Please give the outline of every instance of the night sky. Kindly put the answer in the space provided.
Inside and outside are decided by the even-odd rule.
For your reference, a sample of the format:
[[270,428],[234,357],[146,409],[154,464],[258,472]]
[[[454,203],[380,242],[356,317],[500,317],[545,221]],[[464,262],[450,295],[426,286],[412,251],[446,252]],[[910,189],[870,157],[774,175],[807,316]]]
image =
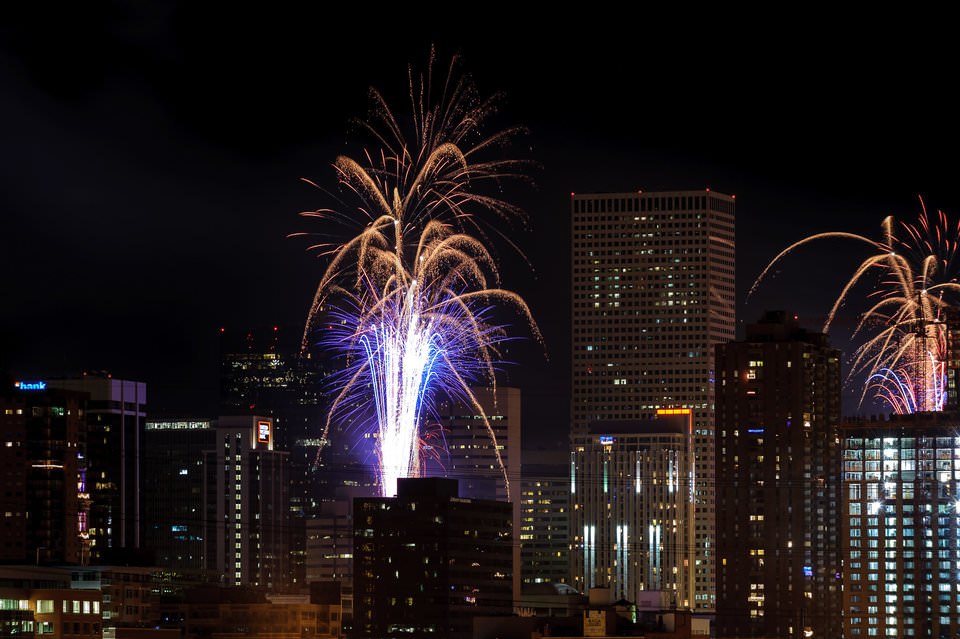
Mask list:
[[[0,268],[0,368],[28,378],[98,369],[149,383],[151,411],[181,413],[215,411],[219,328],[302,324],[323,265],[287,234],[318,229],[296,214],[335,203],[300,177],[336,192],[333,159],[359,148],[349,119],[367,114],[367,87],[377,86],[398,112],[405,108],[407,64],[423,69],[433,42],[442,68],[458,52],[483,95],[504,92],[497,124],[525,124],[531,134],[517,139],[511,151],[540,165],[529,172],[535,186],[512,186],[507,193],[530,214],[532,232],[511,231],[535,270],[501,247],[507,286],[526,296],[544,333],[548,360],[534,343],[518,347],[512,379],[524,388],[530,444],[565,440],[569,397],[569,193],[578,192],[709,188],[737,196],[737,274],[741,322],[753,322],[766,307],[795,309],[810,327],[818,327],[846,277],[866,254],[852,244],[830,243],[799,253],[745,305],[743,297],[765,263],[790,242],[817,231],[840,230],[876,235],[884,215],[915,219],[921,194],[929,207],[960,215],[957,109],[954,100],[958,58],[942,16],[746,14],[649,11],[642,15],[605,15],[527,13],[483,3],[404,11],[314,3],[309,8],[272,4],[252,10],[229,4],[94,3],[55,9],[41,4],[0,17]],[[852,389],[844,403],[856,411]]]

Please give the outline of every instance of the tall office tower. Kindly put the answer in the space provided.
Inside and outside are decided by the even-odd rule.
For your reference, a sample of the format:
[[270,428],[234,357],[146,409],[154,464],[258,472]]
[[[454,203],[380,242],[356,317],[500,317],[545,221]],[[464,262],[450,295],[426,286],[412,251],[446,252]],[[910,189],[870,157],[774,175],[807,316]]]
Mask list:
[[641,421],[593,422],[589,433],[574,435],[570,463],[570,487],[573,507],[571,526],[571,559],[572,585],[584,593],[595,587],[609,587],[613,598],[637,602],[641,591],[665,591],[673,607],[693,609],[695,593],[694,503],[693,486],[694,475],[692,417],[690,409],[661,409],[657,419]]
[[230,586],[254,586],[277,591],[290,589],[288,522],[287,465],[288,453],[273,450],[273,423],[270,418],[227,416],[216,421],[197,419],[149,421],[146,428],[145,441],[151,449],[157,449],[146,468],[152,480],[144,484],[145,512],[148,524],[144,532],[146,544],[156,551],[159,564],[188,578],[205,579],[211,576]]
[[858,421],[841,425],[844,466],[842,493],[843,603],[843,637],[955,637],[960,635],[960,588],[957,573],[960,565],[960,443],[957,414],[932,412],[890,417],[889,421]]
[[695,542],[699,554],[695,561],[695,610],[711,610],[715,607],[713,469],[714,432],[713,417],[714,391],[713,345],[734,339],[735,276],[734,197],[708,191],[574,195],[572,199],[572,430],[573,436],[587,434],[591,421],[649,419],[661,407],[683,407],[692,410],[697,472]]
[[82,509],[84,499],[84,480],[81,464],[85,425],[81,409],[87,397],[81,393],[49,388],[45,381],[15,381],[13,386],[0,389],[0,527],[0,562],[80,564],[88,559],[83,551],[87,534],[85,513]]
[[214,450],[204,451],[203,478],[204,563],[207,569],[215,569],[223,575],[223,583],[230,585],[252,585],[280,592],[290,588],[288,523],[290,519],[288,504],[287,467],[289,453],[273,450],[273,421],[269,417],[220,417],[216,426]]
[[521,592],[525,594],[539,584],[570,583],[570,567],[569,556],[571,507],[570,501],[569,466],[566,451],[525,450],[522,470],[520,504],[521,511],[517,537],[520,543],[521,557]]
[[[438,406],[437,415],[442,432],[425,459],[425,476],[458,479],[460,495],[466,498],[508,501],[512,504],[514,531],[520,528],[521,424],[521,391],[517,388],[498,386],[472,388],[480,409],[460,401],[444,401]],[[519,544],[514,545],[513,589],[520,592],[521,553]],[[444,451],[442,443],[443,439],[447,443]]]
[[127,563],[131,551],[140,547],[141,504],[140,499],[141,445],[146,416],[146,385],[141,382],[114,379],[105,372],[87,373],[75,379],[55,379],[48,382],[50,387],[87,393],[89,398],[84,407],[87,425],[86,467],[87,489],[90,500],[90,512],[88,526],[90,538],[90,563]]
[[717,346],[716,436],[717,570],[717,637],[767,636],[788,638],[805,636],[807,630],[817,637],[839,637],[841,628],[839,532],[837,528],[840,482],[838,431],[841,408],[840,352],[829,347],[825,335],[801,329],[792,314],[768,311],[758,323],[746,327],[746,340]]
[[322,385],[325,372],[320,362],[309,353],[301,353],[302,327],[271,326],[236,334],[223,328],[220,332],[221,352],[221,372],[220,401],[222,414],[236,414],[270,416],[275,422],[276,449],[289,452],[289,506],[292,517],[289,532],[291,582],[303,583],[305,572],[305,522],[315,511],[320,498],[310,469],[320,445],[326,414],[323,403]]
[[142,546],[154,553],[156,565],[176,573],[185,581],[206,581],[203,564],[204,514],[202,500],[205,475],[203,471],[204,451],[215,451],[216,441],[215,421],[206,419],[151,419],[146,422],[143,440],[144,450],[150,453],[144,456],[142,505],[143,519]]
[[397,497],[357,498],[354,507],[354,575],[355,597],[354,634],[358,637],[427,637],[465,639],[473,636],[473,617],[479,615],[508,615],[512,613],[512,510],[509,504],[499,501],[458,498],[457,481],[437,478],[399,479]]

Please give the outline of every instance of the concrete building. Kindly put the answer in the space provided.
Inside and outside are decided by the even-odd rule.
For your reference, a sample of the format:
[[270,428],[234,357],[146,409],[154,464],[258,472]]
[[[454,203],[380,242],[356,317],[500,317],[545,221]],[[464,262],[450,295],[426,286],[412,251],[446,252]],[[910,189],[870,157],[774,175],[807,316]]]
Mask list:
[[90,504],[87,528],[89,535],[89,563],[101,563],[123,560],[140,546],[140,531],[141,513],[140,490],[142,440],[146,417],[146,385],[142,382],[114,379],[108,373],[85,373],[73,379],[53,379],[48,382],[50,387],[86,393],[88,398],[84,406],[87,427],[85,456],[86,464],[86,491],[89,495]]
[[767,312],[758,323],[747,326],[745,340],[717,346],[716,446],[717,462],[717,637],[803,637],[806,630],[818,637],[838,637],[841,631],[840,588],[840,549],[838,528],[840,477],[838,434],[841,406],[841,353],[828,345],[825,335],[801,329],[791,313]]
[[87,559],[87,497],[83,455],[86,424],[81,413],[87,396],[82,393],[50,388],[45,381],[20,380],[0,390],[0,535],[0,562],[37,564],[62,563],[79,564]]
[[358,637],[426,637],[468,639],[472,634],[474,615],[513,613],[512,572],[512,508],[507,502],[459,498],[455,479],[399,479],[397,497],[357,498],[354,508],[354,581],[355,599],[354,634]]
[[574,436],[570,462],[570,497],[572,504],[571,536],[573,541],[570,553],[572,585],[583,593],[595,588],[609,588],[612,598],[636,602],[643,591],[668,591],[671,596],[671,607],[693,610],[695,593],[694,500],[695,471],[693,449],[692,415],[690,409],[661,409],[657,419],[643,421],[597,422],[591,425],[590,432]]
[[956,413],[921,413],[882,420],[856,420],[841,425],[844,471],[842,490],[843,609],[843,637],[953,637],[960,634],[958,571],[960,567],[960,439],[957,435],[960,418]]
[[691,409],[697,469],[695,543],[699,553],[695,560],[694,606],[698,610],[711,610],[715,607],[713,469],[714,345],[734,339],[735,250],[734,197],[704,190],[690,191],[577,194],[572,196],[572,436],[587,434],[590,422],[649,419],[662,407]]
[[146,440],[157,453],[150,464],[156,479],[145,486],[145,498],[150,500],[147,509],[151,531],[146,536],[156,549],[160,566],[200,579],[214,578],[226,585],[259,587],[276,591],[290,589],[287,460],[289,453],[273,450],[273,419],[254,416],[233,416],[210,420],[193,419],[149,421],[146,430]]

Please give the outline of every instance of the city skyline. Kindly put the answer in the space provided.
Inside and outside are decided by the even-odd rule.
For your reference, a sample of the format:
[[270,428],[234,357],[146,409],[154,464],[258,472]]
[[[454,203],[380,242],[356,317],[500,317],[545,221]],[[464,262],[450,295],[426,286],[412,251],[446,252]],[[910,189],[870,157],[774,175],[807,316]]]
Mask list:
[[[738,318],[755,316],[765,308],[794,308],[815,329],[840,281],[814,291],[786,264],[781,275],[744,306],[745,287],[779,249],[811,232],[835,228],[870,234],[882,214],[914,215],[922,192],[930,205],[954,213],[960,206],[949,187],[957,162],[946,154],[957,133],[943,105],[936,34],[921,54],[912,40],[845,32],[853,20],[819,28],[804,19],[779,36],[752,34],[733,17],[706,16],[683,33],[693,41],[719,27],[731,34],[728,47],[705,60],[705,43],[668,58],[660,51],[678,33],[654,32],[635,50],[619,30],[587,35],[570,51],[560,34],[528,35],[533,16],[517,15],[511,25],[489,18],[460,31],[441,28],[428,19],[397,49],[389,44],[390,27],[308,13],[328,30],[333,20],[343,32],[317,39],[280,12],[258,16],[236,13],[226,30],[215,15],[181,7],[169,13],[148,10],[72,16],[86,42],[71,60],[37,47],[38,16],[18,16],[3,27],[3,120],[8,123],[7,217],[2,241],[4,270],[24,275],[9,279],[5,304],[15,310],[0,319],[0,366],[27,375],[62,374],[100,368],[150,384],[156,410],[213,413],[217,395],[217,329],[304,322],[309,293],[323,269],[288,233],[304,230],[295,214],[331,204],[331,197],[297,180],[304,176],[333,191],[332,161],[350,131],[350,118],[364,115],[368,85],[402,101],[406,65],[423,66],[433,41],[441,64],[459,50],[482,92],[503,91],[502,121],[531,130],[516,146],[541,166],[530,171],[537,188],[512,190],[531,217],[533,232],[515,234],[533,269],[504,245],[496,247],[514,285],[542,318],[548,360],[534,344],[518,344],[511,382],[525,386],[527,432],[543,445],[557,440],[549,426],[567,412],[552,398],[568,395],[568,270],[553,263],[569,242],[569,225],[554,213],[566,209],[570,192],[709,188],[739,196]],[[701,92],[718,97],[709,109],[676,107],[692,76],[706,79]],[[346,60],[336,52],[360,33],[371,37]],[[271,32],[260,47],[249,46],[241,35],[257,28]],[[65,45],[78,44],[73,29],[48,24]],[[637,69],[638,81],[631,87],[615,60]],[[813,277],[832,273],[826,259]],[[811,32],[821,35],[821,47],[809,44]],[[489,42],[490,29],[502,35],[495,46]]]

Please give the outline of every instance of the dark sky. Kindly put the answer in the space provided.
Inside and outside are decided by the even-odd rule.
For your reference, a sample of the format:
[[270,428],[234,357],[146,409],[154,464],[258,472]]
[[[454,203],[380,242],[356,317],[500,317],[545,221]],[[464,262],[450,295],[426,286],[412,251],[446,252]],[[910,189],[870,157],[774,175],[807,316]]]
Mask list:
[[[217,328],[302,323],[323,266],[286,234],[314,229],[296,213],[332,204],[322,192],[299,181],[302,176],[335,190],[332,160],[349,147],[350,118],[365,116],[367,87],[374,85],[402,110],[408,62],[423,68],[432,42],[443,64],[457,51],[483,94],[504,91],[501,123],[526,125],[532,133],[516,142],[516,152],[542,165],[531,173],[536,186],[511,193],[530,215],[534,232],[515,236],[536,270],[509,267],[505,284],[526,296],[544,332],[549,361],[521,352],[524,369],[513,371],[528,393],[528,419],[546,442],[568,422],[569,192],[708,188],[737,195],[738,287],[741,299],[767,260],[792,241],[824,229],[876,234],[883,216],[915,217],[921,193],[929,206],[957,214],[958,122],[954,100],[957,57],[943,16],[746,14],[650,11],[637,15],[601,15],[522,12],[498,5],[441,5],[442,9],[381,10],[362,4],[263,5],[254,9],[188,2],[28,7],[0,18],[0,269],[0,368],[30,377],[94,368],[150,383],[151,409],[177,412],[209,409],[216,397]],[[800,253],[742,309],[741,320],[754,321],[765,307],[795,308],[814,326],[863,252],[837,242]]]

